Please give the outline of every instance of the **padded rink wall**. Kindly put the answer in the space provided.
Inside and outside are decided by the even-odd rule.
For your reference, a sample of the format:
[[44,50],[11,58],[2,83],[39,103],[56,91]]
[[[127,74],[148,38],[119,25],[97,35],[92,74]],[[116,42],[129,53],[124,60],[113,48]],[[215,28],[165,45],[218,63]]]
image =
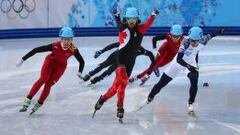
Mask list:
[[240,1],[238,0],[231,0],[231,2],[224,0],[66,0],[8,0],[0,0],[0,39],[27,38],[52,37],[57,37],[59,29],[63,26],[69,26],[74,28],[76,36],[117,36],[117,31],[112,12],[118,6],[122,11],[120,16],[124,16],[125,9],[132,6],[137,8],[142,22],[145,22],[151,13],[153,9],[157,9],[160,11],[160,15],[156,19],[153,25],[146,35],[155,35],[169,31],[170,26],[177,23],[183,25],[185,33],[186,33],[190,26],[199,26],[203,28],[205,33],[209,33],[217,30],[223,26],[227,28],[225,35],[240,35],[240,7],[239,9]]

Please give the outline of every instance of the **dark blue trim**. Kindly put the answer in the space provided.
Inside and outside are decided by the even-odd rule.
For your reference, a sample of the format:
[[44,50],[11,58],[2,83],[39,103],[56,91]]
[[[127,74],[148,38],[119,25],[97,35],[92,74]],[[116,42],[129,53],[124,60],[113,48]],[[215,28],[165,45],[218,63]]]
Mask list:
[[[0,39],[7,39],[26,38],[33,38],[52,37],[58,37],[58,33],[60,29],[61,28],[38,28],[34,29],[12,29],[0,30]],[[91,28],[74,28],[75,34],[77,37],[80,36],[117,36],[118,32],[117,28],[111,27],[105,28],[107,27],[93,27]],[[146,34],[147,35],[151,36],[156,35],[163,33],[165,33],[169,31],[170,27],[151,27]],[[240,27],[226,27],[226,33],[225,31],[224,35],[240,35]],[[203,27],[204,33],[211,33],[216,31],[221,27]],[[190,27],[184,27],[184,33],[186,34],[189,28]]]

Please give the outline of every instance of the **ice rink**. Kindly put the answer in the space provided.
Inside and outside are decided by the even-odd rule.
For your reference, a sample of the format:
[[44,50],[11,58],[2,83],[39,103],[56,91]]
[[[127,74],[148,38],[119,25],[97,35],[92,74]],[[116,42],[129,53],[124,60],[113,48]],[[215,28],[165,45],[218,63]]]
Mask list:
[[[83,82],[76,76],[78,69],[78,61],[73,57],[68,61],[69,65],[63,76],[57,84],[53,86],[50,95],[44,105],[36,113],[29,117],[29,112],[20,114],[19,110],[26,95],[32,85],[38,78],[43,61],[47,53],[36,54],[25,62],[20,68],[16,68],[15,64],[22,56],[35,47],[53,42],[58,38],[48,38],[8,40],[0,40],[0,59],[1,63],[0,68],[0,135],[240,135],[240,37],[234,37],[222,36],[213,38],[204,50],[200,54],[200,68],[199,89],[195,104],[196,112],[198,117],[194,118],[187,115],[187,106],[189,81],[183,72],[158,94],[153,102],[138,112],[133,111],[139,103],[145,99],[153,86],[159,79],[152,74],[150,80],[143,86],[139,86],[140,81],[129,85],[126,90],[125,101],[125,109],[124,124],[120,124],[116,117],[116,96],[105,103],[101,110],[97,112],[94,119],[91,118],[95,104],[100,95],[104,93],[111,85],[116,74],[114,74],[92,87],[87,86],[88,83]],[[95,60],[93,57],[95,51],[113,42],[117,42],[117,37],[82,37],[73,39],[85,60],[86,65],[83,72],[85,74],[92,69],[96,67],[98,63],[104,60],[112,51],[105,53]],[[132,75],[135,75],[146,68],[150,63],[149,59],[144,56],[138,56]],[[142,46],[152,51],[151,37],[145,37]],[[209,87],[202,87],[204,82],[209,82]],[[40,91],[33,102],[37,101]],[[166,67],[160,69],[161,74]],[[158,47],[163,42],[158,42]]]

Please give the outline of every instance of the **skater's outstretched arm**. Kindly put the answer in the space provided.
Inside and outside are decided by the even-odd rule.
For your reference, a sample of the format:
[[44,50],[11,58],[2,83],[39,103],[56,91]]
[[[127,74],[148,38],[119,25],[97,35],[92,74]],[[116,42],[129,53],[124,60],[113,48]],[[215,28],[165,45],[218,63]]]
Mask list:
[[74,55],[77,60],[78,60],[79,64],[79,68],[78,72],[81,73],[82,73],[83,70],[85,65],[85,62],[83,58],[78,49],[77,49],[76,53]]
[[24,60],[24,61],[31,57],[37,53],[48,52],[48,51],[52,51],[52,44],[50,44],[48,45],[42,46],[35,48],[29,52],[24,56],[23,55],[22,60]]
[[220,35],[224,33],[225,29],[226,28],[222,28],[220,29],[216,32],[211,33],[203,36],[200,40],[199,43],[203,44],[204,45],[205,45],[214,37],[218,35]]
[[[200,39],[199,43],[203,44],[204,45],[205,45],[214,37],[218,35],[220,35],[224,33],[225,32],[225,28],[224,27],[220,29],[216,32],[205,35]],[[198,53],[196,57],[196,61],[198,64]]]
[[121,21],[120,12],[120,8],[119,10],[118,8],[114,10],[113,15],[114,13],[116,23],[119,30],[119,31],[123,31],[127,26],[124,22]]
[[157,41],[162,40],[166,39],[165,38],[165,34],[157,36],[154,36],[152,39],[152,43],[153,49],[156,49],[156,45]]
[[210,34],[212,38],[213,37],[214,37],[218,35],[222,35],[225,31],[225,30],[224,26],[223,28],[221,28],[217,31],[215,32]]
[[120,47],[119,46],[119,42],[115,42],[115,43],[110,44],[104,48],[100,50],[95,52],[94,58],[97,58],[103,53],[114,48]]
[[115,48],[119,47],[119,42],[115,42],[115,43],[110,44],[104,48],[102,49],[101,50],[102,54],[103,53],[112,49]]
[[48,45],[42,46],[35,48],[29,52],[24,56],[16,63],[16,67],[20,67],[23,63],[23,62],[37,53],[45,52],[50,51],[52,51],[52,44],[50,44]]
[[145,24],[142,24],[138,26],[138,30],[143,34],[149,29],[153,22],[155,17],[159,14],[159,11],[155,10],[152,12],[152,14],[146,22]]

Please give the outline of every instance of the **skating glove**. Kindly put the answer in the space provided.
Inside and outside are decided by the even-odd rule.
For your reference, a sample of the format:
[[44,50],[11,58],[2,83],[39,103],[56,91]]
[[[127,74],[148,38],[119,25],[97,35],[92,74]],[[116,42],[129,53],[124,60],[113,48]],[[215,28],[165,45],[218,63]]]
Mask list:
[[[225,27],[222,27],[222,28],[215,32],[211,33],[210,32],[211,37],[214,37],[218,35],[222,35],[225,31]],[[207,42],[206,41],[206,43],[207,43]]]
[[115,17],[116,15],[117,17],[120,16],[120,10],[121,9],[118,8],[114,9],[113,13]]
[[152,16],[154,16],[154,17],[158,15],[159,15],[159,11],[156,9],[155,8],[152,12]]
[[83,78],[82,73],[78,72],[77,75],[79,78],[83,80]]
[[18,67],[19,67],[23,64],[24,60],[22,59],[20,60],[15,64],[17,68]]
[[222,27],[219,31],[220,34],[223,34],[225,31],[225,27]]
[[187,69],[191,72],[198,72],[198,68],[190,65],[187,65]]
[[94,57],[95,59],[99,57],[102,53],[102,51],[100,50],[98,51],[96,51]]

